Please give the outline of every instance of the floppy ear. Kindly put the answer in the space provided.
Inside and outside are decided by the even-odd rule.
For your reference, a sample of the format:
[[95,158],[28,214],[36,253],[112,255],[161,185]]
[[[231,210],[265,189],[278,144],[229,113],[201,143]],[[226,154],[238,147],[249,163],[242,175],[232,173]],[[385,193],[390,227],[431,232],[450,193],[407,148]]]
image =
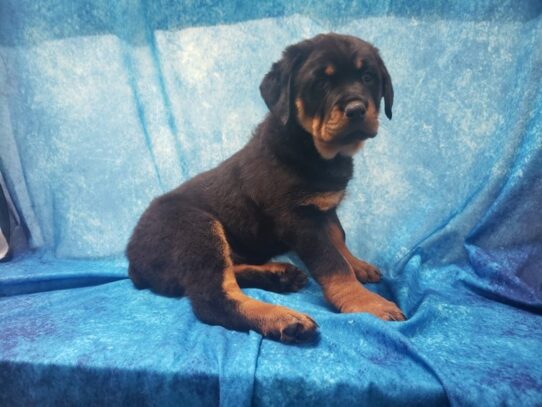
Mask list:
[[387,69],[383,61],[379,55],[379,60],[382,77],[382,93],[384,98],[385,104],[385,113],[387,117],[391,120],[392,116],[392,108],[394,96],[394,92],[392,83],[391,78]]
[[291,113],[292,74],[284,60],[281,60],[273,64],[270,72],[266,74],[260,85],[260,92],[262,97],[272,114],[276,116],[285,125],[288,123]]
[[289,47],[283,52],[282,59],[272,65],[271,71],[265,75],[260,85],[260,92],[262,97],[272,114],[276,116],[285,126],[295,114],[294,97],[294,77],[306,54],[307,46],[310,42],[307,40]]

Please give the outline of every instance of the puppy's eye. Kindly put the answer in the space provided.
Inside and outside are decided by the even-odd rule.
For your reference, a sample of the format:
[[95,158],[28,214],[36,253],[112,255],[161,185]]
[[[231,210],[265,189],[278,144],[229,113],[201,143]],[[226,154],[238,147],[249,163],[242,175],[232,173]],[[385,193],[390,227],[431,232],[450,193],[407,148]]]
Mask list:
[[374,79],[373,75],[368,73],[366,73],[362,75],[362,79],[363,83],[368,84],[372,83]]

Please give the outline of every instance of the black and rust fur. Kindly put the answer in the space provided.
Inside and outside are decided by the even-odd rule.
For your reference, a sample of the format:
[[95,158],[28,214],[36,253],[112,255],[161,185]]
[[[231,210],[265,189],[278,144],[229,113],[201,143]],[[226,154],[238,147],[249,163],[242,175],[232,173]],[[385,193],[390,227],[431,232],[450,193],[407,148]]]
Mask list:
[[393,99],[391,79],[376,48],[358,38],[326,33],[290,46],[261,82],[260,91],[270,111],[245,147],[214,169],[197,176],[170,192],[154,200],[142,216],[133,233],[126,252],[130,263],[129,274],[135,285],[165,295],[188,295],[195,313],[202,321],[238,330],[254,330],[266,336],[288,342],[308,340],[318,327],[310,317],[287,308],[258,301],[245,295],[239,287],[257,287],[282,292],[299,290],[308,280],[303,272],[291,265],[282,263],[267,263],[272,257],[290,250],[295,251],[321,286],[327,300],[340,312],[366,312],[386,320],[403,320],[404,316],[395,304],[365,289],[360,282],[376,282],[381,277],[377,269],[353,256],[345,246],[345,236],[336,212],[353,171],[352,156],[366,140],[377,135],[379,104],[384,97],[386,115],[391,119]]

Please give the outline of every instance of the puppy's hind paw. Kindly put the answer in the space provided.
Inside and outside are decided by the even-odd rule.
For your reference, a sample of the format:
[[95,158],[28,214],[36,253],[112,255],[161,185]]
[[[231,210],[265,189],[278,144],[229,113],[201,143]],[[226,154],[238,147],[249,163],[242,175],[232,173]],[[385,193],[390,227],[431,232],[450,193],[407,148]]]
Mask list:
[[294,292],[298,291],[306,285],[308,281],[308,277],[304,272],[293,265],[285,263],[284,266],[285,266],[283,270],[276,273],[275,278],[277,282],[276,287],[276,291],[281,292]]

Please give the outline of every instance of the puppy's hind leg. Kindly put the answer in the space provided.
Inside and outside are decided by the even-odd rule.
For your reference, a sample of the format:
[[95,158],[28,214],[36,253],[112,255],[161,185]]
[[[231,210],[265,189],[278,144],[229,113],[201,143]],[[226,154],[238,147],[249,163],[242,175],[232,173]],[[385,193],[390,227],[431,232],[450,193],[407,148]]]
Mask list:
[[306,285],[308,278],[306,274],[292,264],[286,263],[271,262],[261,265],[245,265],[247,264],[235,265],[233,268],[236,279],[240,287],[245,288],[252,287],[281,293],[284,292],[294,292],[299,290]]
[[254,330],[267,337],[285,342],[299,342],[309,340],[316,331],[317,324],[308,316],[281,306],[274,305],[255,300],[245,295],[241,290],[235,276],[235,267],[231,259],[231,252],[222,226],[217,220],[213,220],[210,224],[206,247],[214,250],[197,254],[206,258],[206,269],[192,278],[186,278],[185,283],[186,293],[190,299],[195,313],[199,319],[207,323],[237,330]]

